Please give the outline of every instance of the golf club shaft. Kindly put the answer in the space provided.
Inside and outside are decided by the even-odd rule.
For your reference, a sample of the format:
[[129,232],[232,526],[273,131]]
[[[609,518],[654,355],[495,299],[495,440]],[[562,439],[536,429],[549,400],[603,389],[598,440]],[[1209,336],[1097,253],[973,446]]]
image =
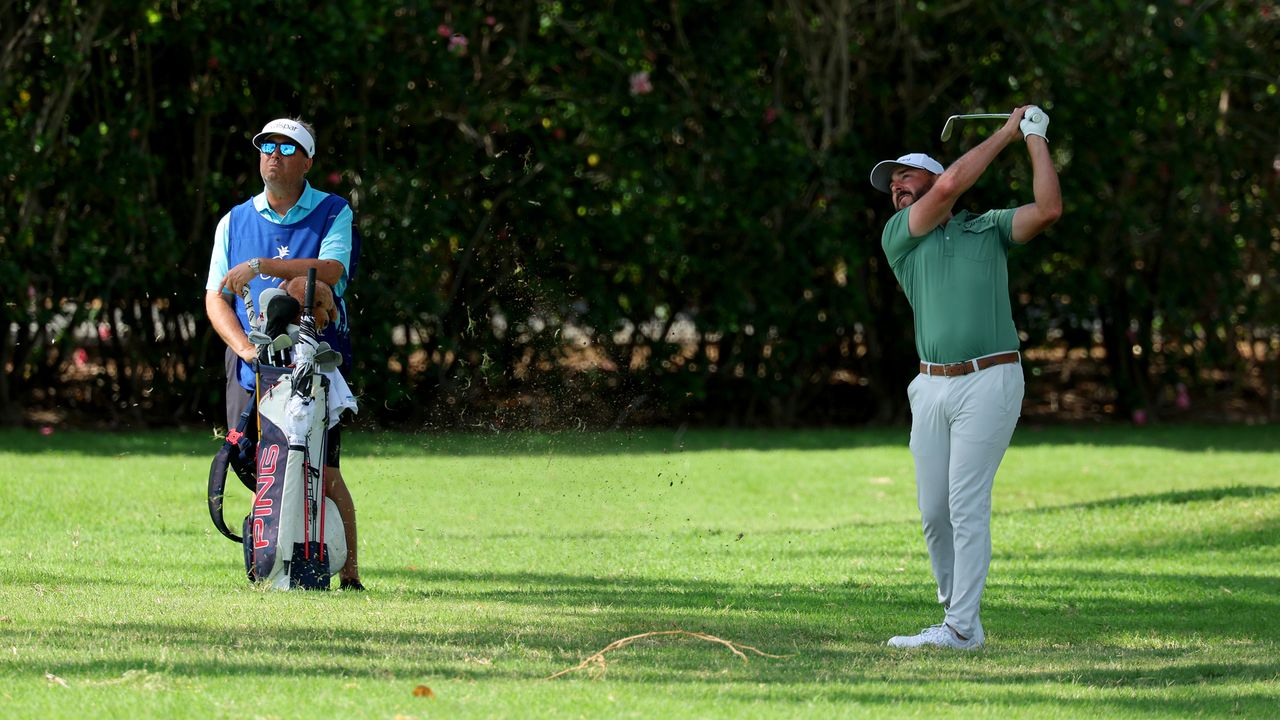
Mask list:
[[[1012,115],[1008,113],[974,113],[950,116],[945,123],[941,136],[941,140],[945,142],[950,139],[955,121],[959,120],[982,119],[1007,119]],[[1039,122],[1041,118],[1039,109],[1034,107],[1028,109],[1024,117],[1032,122]]]

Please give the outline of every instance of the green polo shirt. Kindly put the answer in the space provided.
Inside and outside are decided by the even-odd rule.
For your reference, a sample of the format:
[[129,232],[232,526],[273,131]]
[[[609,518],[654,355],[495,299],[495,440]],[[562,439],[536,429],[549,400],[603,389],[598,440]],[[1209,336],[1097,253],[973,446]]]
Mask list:
[[978,215],[962,210],[945,224],[918,238],[911,238],[908,223],[909,207],[896,213],[886,225],[882,235],[882,246],[895,276],[903,288],[913,310],[917,351],[921,360],[937,363],[956,362],[1019,348],[1019,339],[1012,318],[1008,286],[1007,251],[1012,244],[1012,225],[1015,209],[994,210]]

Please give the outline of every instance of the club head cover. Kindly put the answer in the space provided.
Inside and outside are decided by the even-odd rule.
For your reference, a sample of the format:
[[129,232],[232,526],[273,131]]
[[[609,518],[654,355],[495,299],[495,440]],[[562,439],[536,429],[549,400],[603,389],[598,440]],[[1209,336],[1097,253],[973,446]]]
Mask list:
[[[287,333],[290,325],[296,322],[301,307],[299,302],[289,295],[278,289],[274,289],[279,293],[267,298],[262,307],[266,318],[264,333],[274,338]],[[263,296],[272,290],[264,291]]]
[[266,309],[271,299],[286,293],[281,288],[275,287],[264,289],[258,298],[257,313],[257,321],[254,329],[266,331],[264,327],[266,320]]

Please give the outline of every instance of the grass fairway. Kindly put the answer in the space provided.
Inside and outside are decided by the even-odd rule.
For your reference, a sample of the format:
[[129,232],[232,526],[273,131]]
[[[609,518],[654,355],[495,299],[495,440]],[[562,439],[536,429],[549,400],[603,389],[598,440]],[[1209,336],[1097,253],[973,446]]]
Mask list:
[[[1274,427],[1019,429],[996,481],[993,566],[983,608],[989,647],[973,654],[891,651],[885,639],[939,621],[917,514],[906,431],[722,432],[460,436],[348,434],[343,465],[358,503],[365,593],[267,593],[244,583],[239,548],[214,532],[205,511],[205,479],[216,441],[196,434],[0,433],[0,710],[5,718],[506,717],[899,717],[1098,718],[1275,717],[1280,710],[1280,429]],[[646,640],[607,655],[605,670],[546,680],[621,637],[674,628],[699,631],[787,657],[742,661],[721,645],[689,639]],[[233,525],[247,511],[250,496],[234,482],[228,516]]]

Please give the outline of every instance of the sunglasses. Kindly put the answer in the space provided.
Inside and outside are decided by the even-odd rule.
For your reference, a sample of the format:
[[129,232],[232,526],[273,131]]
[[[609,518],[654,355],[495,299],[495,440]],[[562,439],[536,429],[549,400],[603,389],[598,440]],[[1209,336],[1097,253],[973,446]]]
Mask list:
[[259,145],[262,155],[269,156],[274,153],[278,147],[281,156],[287,157],[295,154],[299,149],[298,145],[290,143],[284,143],[264,142]]

